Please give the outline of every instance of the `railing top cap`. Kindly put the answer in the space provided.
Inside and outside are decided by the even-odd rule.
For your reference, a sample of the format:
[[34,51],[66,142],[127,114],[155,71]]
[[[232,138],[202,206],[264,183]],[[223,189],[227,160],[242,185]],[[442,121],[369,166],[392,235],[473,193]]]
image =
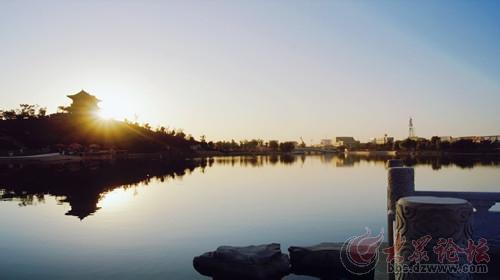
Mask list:
[[458,205],[469,204],[466,200],[458,198],[445,197],[423,196],[408,196],[402,198],[398,200],[398,204],[403,204],[407,205],[410,204],[414,205],[419,204],[433,205],[437,206],[441,205],[443,206]]
[[387,160],[386,164],[390,167],[403,166],[404,164],[403,160],[399,159],[389,159],[391,160]]

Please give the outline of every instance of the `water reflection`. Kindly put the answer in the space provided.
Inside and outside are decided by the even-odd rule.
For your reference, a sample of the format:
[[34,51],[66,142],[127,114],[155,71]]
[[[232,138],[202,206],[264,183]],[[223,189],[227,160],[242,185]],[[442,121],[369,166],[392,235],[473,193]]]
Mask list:
[[[371,162],[382,167],[391,156],[367,156],[336,154],[325,155],[284,155],[219,157],[177,161],[145,160],[127,160],[111,162],[90,162],[56,165],[29,165],[25,166],[11,163],[0,165],[0,200],[13,200],[18,201],[20,206],[33,205],[44,202],[46,194],[55,197],[60,204],[68,203],[72,209],[65,214],[83,219],[103,207],[110,206],[125,198],[111,192],[118,187],[128,188],[140,184],[146,185],[152,180],[162,181],[179,178],[199,167],[203,173],[207,167],[215,165],[242,167],[261,167],[267,165],[278,165],[287,166],[297,164],[304,164],[308,157],[315,157],[325,164],[331,164],[337,167],[352,167],[364,162]],[[476,166],[500,166],[500,160],[499,156],[476,156],[420,157],[403,158],[407,166],[429,165],[435,170],[450,166],[456,166],[460,168],[472,168]]]
[[[420,156],[416,157],[412,156],[404,157],[400,157],[403,161],[405,166],[421,166],[430,165],[434,170],[438,170],[444,167],[448,167],[455,166],[461,168],[472,168],[478,166],[500,166],[500,156],[496,155],[450,155],[448,156]],[[371,162],[384,166],[387,160],[396,158],[391,156],[377,155],[364,156],[362,155],[349,155],[341,154],[339,155],[325,155],[321,156],[323,162],[330,162],[334,164],[338,167],[351,167],[356,165],[363,161],[366,162]]]
[[[395,157],[386,155],[371,155],[367,156],[363,155],[347,154],[324,154],[322,155],[280,155],[258,156],[219,157],[215,158],[215,163],[219,165],[227,165],[245,167],[257,167],[267,165],[275,165],[280,164],[287,165],[291,165],[298,162],[302,164],[309,158],[319,158],[322,163],[330,163],[338,167],[352,167],[362,162],[371,162],[378,165],[384,166],[387,160],[396,158]],[[455,166],[461,168],[472,168],[478,166],[491,166],[496,167],[500,166],[500,156],[496,155],[451,155],[449,156],[420,156],[416,157],[412,156],[404,157],[400,157],[406,166],[431,166],[433,170],[438,170],[444,167],[448,167]],[[214,161],[214,159],[209,160]]]
[[247,156],[225,157],[218,157],[210,160],[215,160],[215,163],[219,165],[226,165],[242,167],[260,167],[266,165],[275,165],[279,164],[288,165],[294,164],[298,160],[303,163],[307,157],[304,155],[297,156],[295,155],[270,155],[268,156]]
[[118,187],[129,188],[139,184],[147,185],[152,180],[158,180],[162,182],[166,180],[179,178],[199,167],[203,169],[211,163],[207,160],[161,161],[144,161],[130,160],[126,161],[106,162],[89,162],[74,164],[50,166],[42,165],[16,166],[11,164],[7,169],[4,165],[0,174],[0,183],[1,189],[0,200],[18,200],[20,207],[44,202],[45,195],[54,196],[61,203],[68,203],[72,209],[65,214],[83,219],[99,210],[98,204],[100,200],[105,205],[111,203],[113,197],[106,197],[107,193]]
[[[217,157],[176,162],[161,161],[89,162],[75,165],[41,166],[0,163],[0,198],[11,202],[0,201],[0,237],[0,268],[2,279],[32,279],[34,274],[40,279],[133,279],[207,280],[193,269],[192,258],[222,245],[241,246],[255,244],[280,243],[284,251],[291,246],[308,246],[322,242],[342,242],[354,235],[362,233],[364,228],[378,229],[386,226],[387,172],[383,166],[387,157],[371,157],[335,155]],[[408,160],[415,166],[417,191],[498,191],[499,161],[495,159],[467,157],[468,158],[421,158]],[[285,279],[312,279],[304,276],[289,275]],[[431,170],[433,166],[442,166],[440,171]],[[20,207],[40,203],[44,205]],[[81,223],[76,217],[86,218]],[[55,197],[62,205],[55,204]],[[63,216],[67,212],[73,216]]]

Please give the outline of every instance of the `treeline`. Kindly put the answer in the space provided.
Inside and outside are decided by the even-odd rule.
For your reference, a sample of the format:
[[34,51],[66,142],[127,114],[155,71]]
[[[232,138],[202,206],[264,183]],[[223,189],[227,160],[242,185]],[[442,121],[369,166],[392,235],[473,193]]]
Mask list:
[[129,121],[103,120],[90,115],[85,116],[73,114],[61,107],[59,112],[48,115],[46,108],[38,105],[21,104],[18,109],[6,110],[0,110],[0,155],[16,155],[46,152],[63,152],[77,153],[92,152],[102,150],[124,150],[128,152],[165,152],[184,155],[199,151],[214,151],[226,153],[235,152],[245,152],[290,153],[298,143],[292,142],[266,141],[259,139],[237,141],[206,141],[205,136],[201,137],[200,141],[195,140],[193,136],[185,133],[182,129],[172,129],[162,126],[154,128],[149,123],[141,124]]
[[6,110],[0,110],[0,120],[7,120],[26,119],[30,119],[43,118],[47,116],[47,111],[46,107],[42,107],[38,105],[24,104],[20,104],[20,108],[16,109]]
[[433,137],[430,139],[419,139],[418,141],[410,139],[406,139],[401,141],[396,141],[394,144],[394,149],[401,151],[431,151],[454,152],[476,153],[494,152],[498,152],[500,148],[500,143],[497,141],[484,141],[476,142],[471,139],[461,139],[454,141],[443,141],[438,137]]
[[430,139],[419,138],[418,140],[408,139],[395,141],[394,143],[379,144],[371,143],[363,143],[352,149],[355,150],[390,151],[388,150],[408,152],[418,152],[429,151],[442,152],[465,153],[489,153],[500,152],[500,141],[483,141],[477,142],[470,139],[460,139],[452,141],[442,141],[440,137],[435,136]]
[[199,143],[191,136],[186,134],[181,130],[172,130],[162,127],[154,129],[148,124],[139,124],[126,121],[102,120],[96,117],[75,115],[70,113],[58,113],[47,115],[45,108],[35,105],[21,104],[19,109],[0,111],[0,154],[17,154],[43,152],[52,152],[64,150],[72,150],[76,152],[84,152],[93,149],[106,150],[104,149],[125,150],[132,152],[167,152],[175,154],[183,154],[191,152],[191,147]]
[[292,152],[295,148],[297,142],[290,142],[292,141],[280,142],[276,140],[266,141],[261,139],[243,140],[236,142],[235,140],[227,141],[219,141],[215,142],[211,141],[207,142],[206,141],[204,136],[201,136],[200,146],[203,150],[212,151],[218,151],[227,153],[234,152],[266,152],[283,153],[287,153]]

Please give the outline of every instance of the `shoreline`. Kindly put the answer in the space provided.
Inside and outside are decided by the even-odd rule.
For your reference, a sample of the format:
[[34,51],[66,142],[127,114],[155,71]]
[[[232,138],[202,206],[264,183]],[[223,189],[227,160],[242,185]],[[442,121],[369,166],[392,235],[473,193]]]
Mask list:
[[440,157],[469,156],[500,157],[500,153],[476,153],[427,151],[413,152],[389,151],[353,151],[333,153],[331,152],[292,152],[288,153],[276,152],[268,152],[262,151],[258,152],[242,151],[225,152],[217,151],[203,151],[190,154],[181,154],[175,155],[163,153],[135,153],[115,155],[110,154],[98,155],[65,155],[57,153],[53,153],[23,156],[0,157],[0,164],[18,163],[29,164],[54,164],[75,163],[89,161],[104,161],[127,160],[186,160],[199,158],[222,157],[253,156],[288,156],[311,155],[331,155],[335,154],[349,156],[359,156],[368,157],[372,156],[403,157]]

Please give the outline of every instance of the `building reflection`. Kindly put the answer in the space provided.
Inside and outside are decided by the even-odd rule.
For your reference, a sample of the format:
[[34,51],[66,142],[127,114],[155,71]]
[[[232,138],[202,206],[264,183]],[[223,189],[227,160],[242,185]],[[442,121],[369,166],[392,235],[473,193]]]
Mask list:
[[51,166],[36,165],[26,166],[9,165],[0,167],[4,170],[0,174],[0,200],[12,200],[19,201],[20,207],[44,202],[45,195],[55,196],[59,203],[68,203],[72,209],[65,214],[83,219],[99,210],[98,203],[105,193],[121,187],[126,188],[140,184],[146,184],[152,180],[164,181],[169,178],[174,179],[181,177],[197,168],[205,169],[209,164],[207,159],[195,160],[169,161],[154,160],[144,161],[132,160],[109,162],[85,162],[81,163]]
[[298,159],[303,163],[306,157],[305,155],[295,156],[297,155],[281,155],[273,154],[271,155],[266,155],[244,156],[232,156],[216,157],[214,162],[218,165],[232,166],[243,167],[260,167],[266,165],[278,165],[276,164],[289,165],[294,164]]

